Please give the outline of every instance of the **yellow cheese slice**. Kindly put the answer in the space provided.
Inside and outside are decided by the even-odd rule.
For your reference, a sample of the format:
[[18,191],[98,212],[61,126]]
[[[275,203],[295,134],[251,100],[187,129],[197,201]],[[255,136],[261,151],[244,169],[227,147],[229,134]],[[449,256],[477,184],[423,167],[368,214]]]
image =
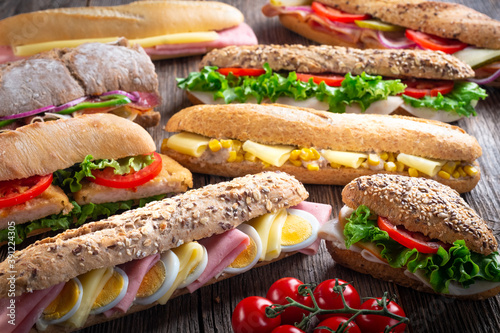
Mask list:
[[183,133],[176,134],[167,139],[166,145],[167,147],[180,153],[195,157],[200,157],[207,148],[210,140],[209,138],[196,134],[192,133],[182,132]]
[[31,56],[42,52],[51,50],[55,48],[73,48],[85,43],[91,43],[96,42],[103,43],[107,43],[116,41],[120,37],[108,37],[106,38],[80,39],[55,41],[38,43],[30,44],[19,46],[14,47],[14,54],[17,56]]
[[446,161],[442,161],[429,159],[407,154],[401,153],[397,156],[397,160],[410,167],[414,168],[423,173],[432,177],[434,177],[439,171]]
[[267,248],[264,261],[270,261],[280,256],[281,250],[281,243],[282,233],[283,227],[288,215],[286,209],[282,209],[278,211],[278,214],[274,220],[271,227],[268,240]]
[[[261,262],[266,260],[266,255],[268,251],[268,247],[271,230],[273,223],[278,215],[284,211],[286,212],[285,208],[274,213],[269,213],[253,219],[246,223],[255,229],[259,235],[262,245],[262,252],[260,258]],[[286,214],[285,219],[286,221]]]
[[357,168],[368,158],[368,154],[351,152],[336,151],[330,150],[322,150],[321,155],[330,163],[334,163],[353,168]]
[[244,142],[242,147],[244,151],[248,152],[254,155],[263,161],[270,164],[274,166],[280,167],[287,161],[290,156],[290,152],[295,148],[291,146],[273,145],[267,145],[254,142],[250,140]]

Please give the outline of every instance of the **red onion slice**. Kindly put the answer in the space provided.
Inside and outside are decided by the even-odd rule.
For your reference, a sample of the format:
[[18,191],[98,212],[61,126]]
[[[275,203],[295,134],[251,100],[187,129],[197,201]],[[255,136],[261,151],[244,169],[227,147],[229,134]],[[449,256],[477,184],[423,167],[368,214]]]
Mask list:
[[485,85],[490,83],[494,81],[498,78],[500,77],[500,69],[495,72],[495,73],[488,77],[480,79],[474,79],[472,78],[468,79],[468,81],[473,82],[480,85]]
[[55,107],[53,111],[47,111],[49,112],[56,113],[68,108],[72,107],[86,100],[88,98],[86,97],[81,97],[74,100],[57,107]]
[[123,91],[119,90],[115,90],[113,91],[107,92],[100,95],[101,96],[105,96],[118,94],[123,95],[129,98],[132,102],[136,102],[138,99],[137,94],[136,96],[135,92],[130,93]]
[[409,40],[405,37],[400,38],[397,40],[391,40],[389,39],[385,36],[383,31],[377,31],[377,36],[381,44],[385,47],[391,49],[395,49],[412,48],[416,46],[416,43],[413,42]]
[[51,105],[53,106],[49,106],[30,111],[18,114],[11,115],[3,117],[0,118],[0,121],[4,120],[17,119],[23,118],[38,114],[44,112],[54,112],[53,109],[55,109],[55,106]]
[[285,6],[281,8],[287,12],[292,12],[301,11],[309,13],[313,13],[311,6]]

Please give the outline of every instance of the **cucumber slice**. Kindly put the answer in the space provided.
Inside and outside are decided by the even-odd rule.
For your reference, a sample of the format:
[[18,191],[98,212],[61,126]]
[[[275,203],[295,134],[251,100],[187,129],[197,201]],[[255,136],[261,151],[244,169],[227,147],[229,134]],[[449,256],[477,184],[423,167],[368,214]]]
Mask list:
[[457,58],[466,63],[474,69],[482,67],[486,65],[494,62],[500,60],[500,50],[468,48],[457,52],[453,54]]
[[390,32],[402,31],[406,29],[405,28],[380,21],[378,20],[370,19],[368,20],[356,20],[354,21],[356,25],[363,28],[367,28],[375,30]]

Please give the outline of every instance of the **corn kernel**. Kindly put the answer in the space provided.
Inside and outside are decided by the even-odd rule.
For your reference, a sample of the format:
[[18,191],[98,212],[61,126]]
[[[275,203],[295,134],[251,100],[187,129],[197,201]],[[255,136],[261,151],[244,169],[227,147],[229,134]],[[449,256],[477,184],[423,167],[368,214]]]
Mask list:
[[220,142],[223,148],[227,149],[231,147],[231,141],[233,140],[220,140]]
[[369,154],[368,161],[367,159],[368,164],[372,166],[376,166],[379,165],[380,161],[380,158],[375,154]]
[[389,172],[395,172],[397,169],[397,167],[395,163],[393,162],[386,162],[384,165],[384,169]]
[[302,162],[299,160],[289,160],[289,162],[293,164],[293,165],[298,167],[302,166]]
[[404,163],[397,161],[393,163],[397,164],[396,165],[398,173],[399,172],[403,172],[405,168],[405,167]]
[[411,166],[408,170],[409,176],[412,177],[418,177],[419,175],[418,170],[414,169],[416,168],[411,168]]
[[306,161],[310,161],[312,156],[311,150],[307,148],[302,148],[301,151],[300,155],[299,155],[302,160]]
[[388,156],[387,161],[390,162],[395,162],[396,160],[394,155],[391,151],[389,154],[388,152]]
[[248,152],[246,152],[244,156],[244,159],[251,162],[256,162],[256,156]]
[[459,174],[458,170],[457,170],[452,174],[453,178],[459,178],[460,176],[460,172]]
[[466,174],[472,177],[473,177],[478,174],[479,171],[474,167],[470,165],[467,165],[463,168]]
[[451,175],[452,174],[455,172],[455,169],[457,165],[457,162],[449,161],[442,166],[441,170],[445,171],[446,172]]
[[222,147],[220,143],[217,139],[213,139],[211,140],[210,140],[208,145],[209,147],[212,152],[218,152]]
[[384,159],[384,161],[388,159],[388,153],[386,152],[382,152],[379,156],[383,161]]
[[442,170],[438,172],[438,176],[445,179],[450,179],[450,174],[447,172]]
[[301,150],[297,149],[293,150],[290,154],[290,155],[289,159],[292,160],[296,160],[298,159],[301,152]]
[[312,160],[316,160],[320,159],[321,155],[320,154],[315,148],[311,148],[310,150],[312,154]]
[[232,140],[231,139],[232,143],[233,150],[238,151],[241,149],[242,145],[241,141],[237,140]]
[[337,169],[341,167],[341,164],[336,164],[338,163],[331,162],[330,165],[332,168],[337,168]]
[[308,170],[311,171],[317,171],[319,170],[319,166],[315,164],[308,164],[307,167]]
[[235,151],[230,151],[229,154],[229,158],[228,156],[227,162],[236,162],[237,156],[237,152]]
[[459,166],[458,171],[460,175],[460,177],[466,177],[467,175],[467,174],[461,166],[460,168]]
[[236,160],[235,162],[242,162],[244,159],[244,155],[241,153],[237,153]]

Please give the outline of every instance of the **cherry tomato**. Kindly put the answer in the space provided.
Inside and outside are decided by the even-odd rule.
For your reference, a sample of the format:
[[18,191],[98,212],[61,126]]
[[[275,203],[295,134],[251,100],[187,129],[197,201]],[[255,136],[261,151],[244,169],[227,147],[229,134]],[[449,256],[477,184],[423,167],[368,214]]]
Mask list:
[[[288,304],[286,297],[289,297],[305,306],[312,307],[313,303],[311,297],[307,297],[301,296],[298,292],[298,287],[305,283],[295,278],[287,277],[278,280],[272,284],[265,297],[275,304],[283,305]],[[308,315],[309,312],[297,307],[290,307],[281,313],[281,322],[284,324],[290,324],[292,325],[296,322],[300,322],[304,315]]]
[[0,181],[0,208],[10,207],[16,205],[23,203],[40,195],[49,187],[53,179],[53,175],[50,174],[45,176],[33,176],[28,178],[5,181]]
[[234,333],[271,333],[276,327],[280,326],[281,320],[280,316],[273,318],[268,318],[265,313],[265,308],[273,304],[271,301],[265,298],[257,296],[252,296],[244,299],[238,303],[234,310],[232,317],[232,326]]
[[440,93],[443,95],[447,94],[453,91],[454,85],[453,81],[442,80],[438,81],[434,80],[407,80],[402,82],[407,85],[403,94],[409,96],[416,98],[422,98],[425,96],[429,96],[436,97]]
[[353,23],[357,20],[365,20],[370,18],[370,15],[356,14],[350,14],[324,5],[318,2],[312,2],[312,10],[319,16],[329,20],[334,21],[348,23]]
[[292,325],[281,325],[273,330],[271,333],[305,333],[304,331]]
[[446,248],[446,244],[438,241],[431,241],[431,239],[419,233],[415,233],[407,230],[400,226],[397,227],[390,222],[387,218],[379,216],[378,219],[378,226],[381,230],[386,231],[389,235],[389,237],[405,247],[412,249],[414,248],[419,252],[423,253],[436,254],[440,246],[441,246]]
[[244,76],[259,76],[265,74],[265,70],[263,69],[243,68],[222,68],[218,69],[219,73],[226,76],[230,73],[237,77]]
[[468,45],[457,40],[444,38],[436,36],[413,30],[407,29],[405,34],[407,38],[413,41],[422,48],[437,51],[441,51],[445,53],[450,54],[457,52],[467,47]]
[[[333,290],[336,285],[336,279],[329,279],[331,280],[326,280],[319,284],[314,291],[314,295],[319,307],[323,309],[343,309],[344,307],[340,293]],[[360,307],[361,303],[360,297],[356,289],[350,284],[343,280],[338,279],[338,284],[340,285],[347,284],[344,288],[344,297],[347,304],[352,308],[358,309]],[[321,321],[329,317],[336,316],[335,314],[326,314],[317,316]]]
[[[396,324],[398,320],[383,316],[377,315],[359,315],[356,319],[357,324],[363,333],[378,333],[383,332],[387,326],[391,326]],[[375,299],[370,299],[366,301],[361,305],[361,309],[378,310],[384,309],[383,308],[380,297]],[[388,311],[399,316],[406,317],[404,310],[395,302],[392,301],[387,304]],[[391,330],[391,332],[399,333],[400,332],[404,332],[407,324],[400,324]]]
[[298,73],[296,74],[299,81],[308,82],[310,78],[312,78],[314,83],[319,84],[324,81],[326,85],[334,87],[340,87],[342,82],[345,78],[344,76],[338,75],[315,75]]
[[[326,329],[321,329],[318,327],[327,327],[335,331],[348,320],[348,318],[340,315],[336,315],[336,316],[328,318],[320,322],[316,327],[313,332],[316,333],[330,333],[332,332]],[[357,324],[353,321],[351,321],[344,332],[353,333],[361,333],[360,329]],[[365,331],[362,332],[365,333]]]
[[133,188],[142,185],[156,177],[162,171],[162,158],[158,153],[154,152],[154,159],[152,163],[144,168],[136,172],[133,169],[131,173],[123,175],[118,175],[114,173],[114,169],[110,167],[100,170],[93,170],[92,173],[95,179],[89,177],[88,179],[96,184],[114,188]]

